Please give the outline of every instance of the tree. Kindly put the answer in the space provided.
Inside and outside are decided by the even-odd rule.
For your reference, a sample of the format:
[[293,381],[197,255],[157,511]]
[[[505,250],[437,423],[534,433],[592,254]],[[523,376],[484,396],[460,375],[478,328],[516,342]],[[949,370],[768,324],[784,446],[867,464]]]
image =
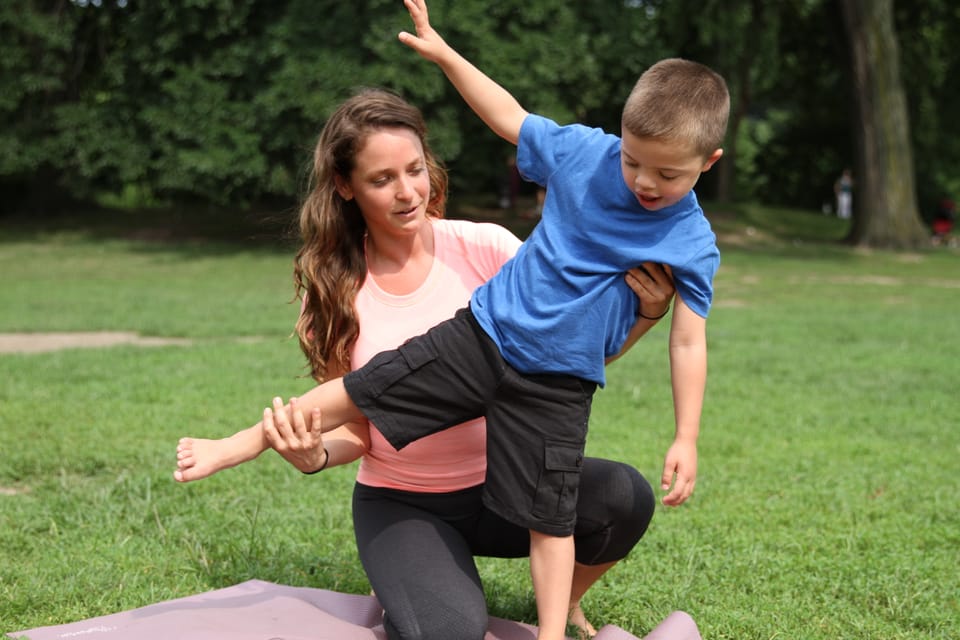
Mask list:
[[[316,0],[158,0],[140,4],[127,0],[18,0],[0,5],[0,208],[42,209],[107,199],[129,203],[208,203],[231,207],[296,199],[315,138],[331,109],[359,87],[375,85],[396,90],[424,111],[434,148],[449,164],[454,193],[494,193],[511,146],[497,138],[473,115],[439,71],[397,42],[396,32],[411,27],[405,9],[395,0],[328,3],[318,12]],[[461,52],[517,96],[525,107],[564,123],[577,121],[617,133],[623,102],[640,72],[658,59],[679,55],[704,62],[725,76],[731,91],[732,111],[723,161],[703,178],[697,190],[711,199],[750,200],[815,209],[832,198],[832,182],[843,166],[853,166],[858,182],[853,242],[879,246],[912,246],[925,238],[915,201],[929,206],[943,197],[959,198],[960,121],[954,114],[959,97],[960,50],[952,41],[960,29],[960,6],[952,0],[920,0],[891,7],[893,0],[707,0],[691,12],[687,3],[664,0],[625,0],[569,3],[558,0],[431,0],[431,13],[438,28]]]
[[78,15],[62,3],[11,2],[0,4],[0,119],[4,124],[0,129],[0,212],[12,206],[27,205],[31,208],[59,206],[71,200],[69,190],[60,179],[60,148],[52,138],[57,126],[51,116],[53,110],[75,98],[86,77],[84,59],[75,45],[77,34],[84,31]]
[[960,85],[955,80],[960,72],[960,49],[956,45],[956,34],[960,33],[960,6],[952,0],[925,0],[921,3],[895,3],[896,28],[901,48],[901,68],[907,70],[923,69],[922,73],[905,73],[903,79],[907,93],[913,144],[916,184],[922,217],[929,219],[942,198],[960,199],[960,174],[955,170],[960,156],[960,120],[956,116],[956,105],[960,104]]
[[854,222],[849,239],[854,244],[873,247],[914,248],[926,242],[928,235],[919,216],[914,178],[914,171],[906,97],[900,75],[899,50],[893,23],[892,0],[840,0],[851,55],[853,88],[857,107],[857,117],[854,123],[857,139],[856,181]]

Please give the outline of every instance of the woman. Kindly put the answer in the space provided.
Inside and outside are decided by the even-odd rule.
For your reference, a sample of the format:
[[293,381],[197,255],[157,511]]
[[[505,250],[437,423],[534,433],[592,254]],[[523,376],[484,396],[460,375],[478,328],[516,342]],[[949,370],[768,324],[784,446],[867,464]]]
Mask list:
[[[426,143],[426,127],[418,110],[389,92],[368,89],[343,103],[329,119],[316,146],[311,189],[300,212],[302,243],[295,262],[295,283],[305,302],[296,328],[314,377],[321,382],[364,364],[371,356],[423,332],[467,304],[472,289],[493,275],[513,254],[521,242],[500,226],[443,219],[447,177]],[[286,408],[278,398],[261,423],[221,441],[183,439],[178,447],[177,481],[195,480],[252,458],[269,445],[305,474],[362,458],[353,497],[354,528],[361,561],[385,612],[384,623],[389,638],[482,639],[487,626],[486,602],[472,556],[521,557],[528,555],[529,533],[485,509],[480,498],[485,472],[485,423],[474,420],[423,439],[397,452],[368,424],[348,424],[323,436],[302,418],[313,409],[293,399]],[[595,633],[579,606],[580,598],[606,571],[630,551],[645,531],[655,507],[651,485],[631,466],[588,457],[583,466],[576,535],[577,565],[572,587],[571,620],[587,637]],[[661,316],[673,293],[672,281],[657,265],[627,275],[648,317]],[[640,319],[646,329],[656,322]]]

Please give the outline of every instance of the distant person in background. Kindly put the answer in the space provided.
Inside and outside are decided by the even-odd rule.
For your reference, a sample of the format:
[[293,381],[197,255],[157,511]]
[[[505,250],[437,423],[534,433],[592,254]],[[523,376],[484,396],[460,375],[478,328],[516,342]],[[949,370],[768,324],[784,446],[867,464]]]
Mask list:
[[852,212],[852,202],[853,180],[850,169],[844,169],[841,175],[834,184],[834,190],[836,198],[837,212],[837,216],[842,219],[850,219]]
[[510,154],[506,160],[506,169],[502,178],[499,201],[500,208],[505,210],[509,209],[512,210],[516,208],[518,198],[522,179],[516,164],[516,154]]
[[955,241],[951,236],[953,226],[956,216],[956,208],[953,200],[945,197],[939,202],[936,213],[931,225],[933,234],[932,243],[936,246],[947,244],[954,247]]

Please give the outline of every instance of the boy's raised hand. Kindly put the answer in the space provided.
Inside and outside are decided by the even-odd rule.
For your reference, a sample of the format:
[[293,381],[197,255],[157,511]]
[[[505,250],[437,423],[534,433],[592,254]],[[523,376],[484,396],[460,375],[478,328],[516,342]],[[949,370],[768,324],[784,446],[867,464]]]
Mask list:
[[440,36],[431,26],[429,22],[428,12],[425,0],[403,0],[405,5],[412,19],[416,32],[416,36],[403,30],[398,36],[400,41],[414,50],[420,55],[429,61],[436,63],[446,44]]

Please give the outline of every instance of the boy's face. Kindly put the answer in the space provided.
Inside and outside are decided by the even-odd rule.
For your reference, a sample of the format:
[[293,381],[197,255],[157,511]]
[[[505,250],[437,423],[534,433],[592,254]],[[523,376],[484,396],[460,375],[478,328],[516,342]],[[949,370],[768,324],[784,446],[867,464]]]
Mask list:
[[679,202],[694,186],[701,173],[708,170],[722,155],[722,149],[717,149],[708,159],[678,144],[638,137],[624,130],[622,134],[621,165],[626,185],[634,194],[641,206],[650,211],[656,211]]

